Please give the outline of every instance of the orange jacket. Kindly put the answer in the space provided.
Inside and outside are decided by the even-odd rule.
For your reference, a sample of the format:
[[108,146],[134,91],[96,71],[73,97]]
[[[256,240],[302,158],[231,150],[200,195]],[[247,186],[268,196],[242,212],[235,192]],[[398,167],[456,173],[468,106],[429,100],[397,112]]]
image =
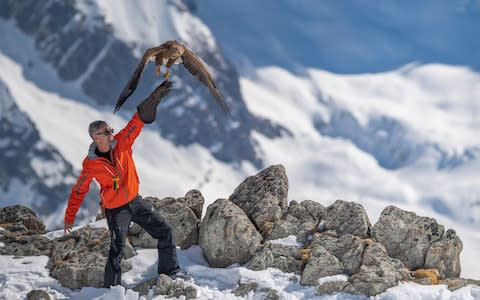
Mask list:
[[[64,220],[65,224],[73,224],[77,212],[85,196],[89,189],[90,184],[93,178],[99,183],[101,188],[100,192],[101,202],[105,208],[117,208],[131,201],[138,194],[139,184],[138,177],[132,155],[132,144],[141,131],[144,125],[136,112],[135,114],[124,129],[114,136],[114,140],[111,151],[113,163],[102,157],[98,157],[95,153],[96,146],[94,142],[90,145],[89,152],[82,164],[83,167],[81,173],[72,189],[71,194],[69,198]],[[113,187],[117,184],[117,188]]]

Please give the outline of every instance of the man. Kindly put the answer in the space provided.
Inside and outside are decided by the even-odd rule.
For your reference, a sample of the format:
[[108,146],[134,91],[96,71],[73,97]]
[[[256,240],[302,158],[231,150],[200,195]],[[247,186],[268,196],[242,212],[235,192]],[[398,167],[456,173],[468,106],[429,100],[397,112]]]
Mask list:
[[155,120],[157,107],[163,97],[167,95],[172,85],[167,79],[153,93],[137,106],[137,111],[127,125],[118,134],[113,135],[114,130],[104,121],[93,121],[89,127],[89,133],[93,140],[86,157],[83,162],[83,167],[80,175],[72,190],[65,214],[64,225],[64,233],[71,232],[76,214],[89,188],[90,183],[94,178],[101,186],[100,192],[101,204],[105,209],[111,240],[109,255],[105,268],[104,287],[108,287],[121,284],[121,269],[120,264],[123,257],[127,231],[131,220],[145,229],[150,235],[158,240],[158,273],[173,276],[180,270],[177,261],[175,242],[171,227],[166,223],[163,217],[154,213],[151,208],[138,194],[139,181],[132,155],[132,144],[140,133],[145,123],[150,123]]

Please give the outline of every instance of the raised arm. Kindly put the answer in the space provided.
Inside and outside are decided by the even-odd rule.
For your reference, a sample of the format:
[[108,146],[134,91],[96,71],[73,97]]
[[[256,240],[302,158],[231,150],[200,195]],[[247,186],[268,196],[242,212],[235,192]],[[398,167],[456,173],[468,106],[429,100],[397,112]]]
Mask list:
[[118,142],[117,148],[121,151],[129,150],[140,133],[144,125],[144,123],[139,116],[136,112],[128,123],[115,137]]

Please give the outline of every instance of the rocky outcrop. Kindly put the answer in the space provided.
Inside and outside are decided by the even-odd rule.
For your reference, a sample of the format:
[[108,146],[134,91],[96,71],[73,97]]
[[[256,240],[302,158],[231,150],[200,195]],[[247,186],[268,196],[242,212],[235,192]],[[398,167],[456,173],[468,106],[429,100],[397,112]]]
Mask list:
[[248,262],[261,247],[262,237],[258,232],[247,216],[239,207],[229,200],[223,199],[219,199],[207,207],[207,211],[202,223],[200,231],[199,244],[202,249],[207,260],[212,267],[225,267],[235,263],[242,264]]
[[0,231],[0,242],[4,244],[0,248],[0,255],[28,256],[34,256],[43,255],[50,256],[53,245],[52,241],[47,238],[43,236],[35,235],[34,234],[30,235],[19,234],[18,232],[11,232],[8,230]]
[[[53,249],[47,267],[50,271],[51,276],[57,279],[62,285],[72,289],[79,289],[86,286],[97,287],[103,287],[104,271],[110,247],[110,239],[109,230],[102,228],[94,228],[86,226],[60,238],[53,240]],[[135,251],[127,241],[125,249],[124,258],[126,259],[135,255]],[[122,260],[122,271],[124,272],[131,269],[131,264],[127,260]]]
[[154,278],[146,281],[134,287],[133,290],[137,292],[142,296],[149,294],[150,291],[153,287],[153,295],[163,295],[169,297],[181,298],[188,299],[193,299],[197,298],[197,291],[195,287],[189,284],[185,281],[181,279],[176,279],[174,280],[168,276],[164,274],[160,274],[158,278]]
[[298,246],[278,244],[271,242],[267,242],[260,251],[257,252],[248,264],[247,268],[254,270],[264,270],[270,267],[272,268],[276,268],[288,273],[292,272],[294,273],[301,274],[303,267],[302,253],[301,252],[302,248]]
[[0,226],[11,231],[20,231],[24,232],[37,233],[41,234],[46,232],[46,227],[42,220],[38,218],[34,211],[22,205],[7,206],[9,207],[0,208]]
[[444,232],[444,227],[440,225],[432,218],[417,216],[415,213],[402,210],[394,206],[388,206],[383,210],[377,223],[373,226],[372,233],[372,237],[384,245],[388,253],[391,257],[400,259],[406,267],[414,269],[423,268],[425,264],[425,259],[430,248],[434,243],[442,239]]
[[261,233],[265,232],[264,228],[265,222],[274,222],[280,219],[287,209],[288,181],[285,171],[285,168],[281,165],[274,165],[263,170],[256,175],[246,178],[234,191],[229,200],[239,206],[247,215],[252,221],[256,227]]
[[335,230],[338,236],[349,233],[360,237],[365,238],[370,236],[371,225],[367,213],[361,204],[353,202],[347,202],[342,200],[338,200],[326,208],[323,218],[325,221],[325,230]]
[[[187,193],[185,197],[176,199],[170,197],[162,199],[147,196],[144,200],[152,206],[156,213],[162,216],[172,228],[174,233],[177,245],[184,249],[189,248],[190,246],[198,244],[198,238],[200,223],[200,219],[197,215],[201,216],[204,199],[199,191],[193,190]],[[137,224],[133,224],[129,230],[128,237],[133,246],[145,248],[157,248],[157,240],[153,238]]]
[[317,227],[324,213],[325,207],[319,203],[310,200],[306,200],[299,203],[294,200],[289,203],[287,212],[283,215],[281,219],[277,221],[273,224],[272,229],[266,236],[266,240],[272,240],[287,237],[294,234],[297,237],[297,241],[305,243],[310,235],[317,231]]

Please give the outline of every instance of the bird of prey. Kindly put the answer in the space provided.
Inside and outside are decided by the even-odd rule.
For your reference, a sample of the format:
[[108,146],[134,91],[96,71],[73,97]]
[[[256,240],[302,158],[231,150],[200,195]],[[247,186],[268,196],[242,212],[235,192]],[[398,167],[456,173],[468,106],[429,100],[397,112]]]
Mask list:
[[205,65],[197,55],[176,40],[170,40],[160,45],[146,50],[139,64],[127,84],[124,88],[120,95],[115,108],[114,113],[117,112],[127,99],[135,90],[144,68],[147,63],[151,60],[156,64],[156,71],[157,77],[161,72],[161,66],[166,65],[167,70],[163,76],[166,78],[170,77],[170,68],[175,64],[181,64],[194,76],[206,86],[207,86],[222,111],[227,114],[229,113],[229,108],[222,97]]

